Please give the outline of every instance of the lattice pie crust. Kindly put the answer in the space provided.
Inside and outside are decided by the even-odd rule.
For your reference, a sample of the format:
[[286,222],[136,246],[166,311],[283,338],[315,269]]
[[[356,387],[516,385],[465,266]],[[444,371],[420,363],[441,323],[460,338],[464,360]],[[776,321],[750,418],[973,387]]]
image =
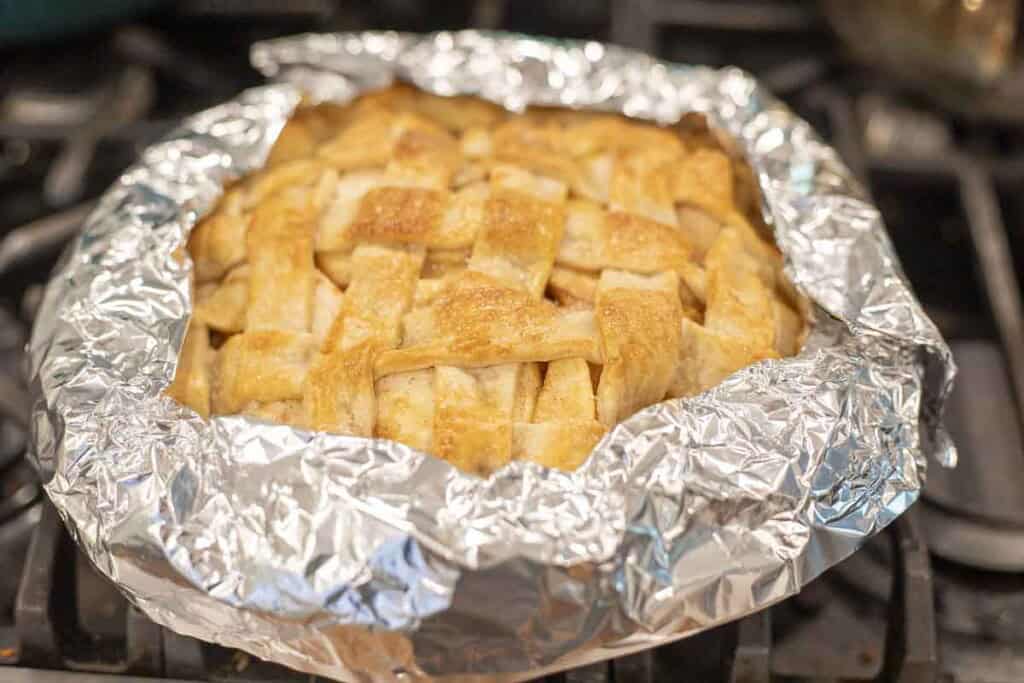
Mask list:
[[187,247],[194,263],[194,313],[169,394],[202,415],[241,414],[329,432],[394,439],[442,458],[465,470],[485,474],[516,458],[565,469],[577,467],[611,426],[652,403],[702,392],[750,362],[796,353],[805,328],[796,296],[782,275],[778,250],[763,237],[748,168],[731,158],[692,116],[670,129],[603,114],[540,109],[515,116],[473,97],[442,98],[398,85],[366,95],[346,107],[302,108],[283,130],[264,170],[228,188],[216,209],[196,226]]

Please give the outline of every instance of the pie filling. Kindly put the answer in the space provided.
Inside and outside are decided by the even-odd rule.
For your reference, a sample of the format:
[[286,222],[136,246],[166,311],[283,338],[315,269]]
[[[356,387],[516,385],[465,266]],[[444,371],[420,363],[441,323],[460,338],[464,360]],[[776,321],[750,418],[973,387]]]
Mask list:
[[652,403],[703,392],[751,362],[795,354],[806,331],[800,305],[781,271],[782,259],[760,224],[748,167],[728,155],[691,117],[668,129],[607,114],[538,108],[517,116],[476,98],[432,96],[404,85],[367,94],[348,105],[300,109],[277,140],[265,169],[228,188],[215,210],[197,225],[187,245],[194,264],[194,311],[169,395],[202,415],[242,414],[311,429],[392,439],[441,457],[464,470],[484,475],[517,458],[571,471],[581,464],[609,428]]

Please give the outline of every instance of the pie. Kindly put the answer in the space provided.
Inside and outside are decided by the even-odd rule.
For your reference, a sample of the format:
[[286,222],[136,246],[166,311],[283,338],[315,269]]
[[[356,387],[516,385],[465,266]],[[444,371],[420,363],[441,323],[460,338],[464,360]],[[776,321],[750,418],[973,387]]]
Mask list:
[[465,471],[486,474],[517,458],[567,470],[579,466],[610,427],[653,403],[704,392],[746,364],[796,353],[806,329],[798,297],[781,272],[782,259],[761,225],[748,170],[690,117],[674,127],[660,127],[613,115],[542,108],[515,115],[476,98],[433,96],[403,85],[367,94],[349,105],[302,108],[284,128],[263,170],[228,188],[215,210],[196,226],[187,245],[194,267],[193,312],[170,395],[203,416],[240,414],[310,429],[391,439],[443,458]]

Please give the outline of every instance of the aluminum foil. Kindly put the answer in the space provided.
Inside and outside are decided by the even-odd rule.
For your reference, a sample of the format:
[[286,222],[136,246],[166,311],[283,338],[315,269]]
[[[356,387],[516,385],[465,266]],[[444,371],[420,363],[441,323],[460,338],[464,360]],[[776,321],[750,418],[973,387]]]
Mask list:
[[[51,279],[29,347],[34,395],[34,449],[47,491],[83,550],[148,616],[177,631],[230,646],[309,672],[350,680],[407,680],[497,674],[512,681],[665,642],[748,614],[791,595],[900,515],[919,495],[928,454],[951,466],[956,455],[939,422],[955,369],[948,349],[906,284],[878,213],[832,149],[748,75],[738,70],[680,66],[595,42],[553,42],[512,35],[465,32],[424,36],[382,33],[295,36],[254,46],[253,64],[279,81],[195,116],[145,154],[105,195]],[[483,480],[397,443],[309,432],[239,417],[203,419],[161,395],[172,378],[190,310],[189,263],[173,257],[197,219],[211,208],[226,182],[259,167],[299,98],[343,101],[398,77],[438,94],[474,93],[515,110],[535,103],[599,109],[665,122],[691,111],[703,113],[751,162],[791,278],[813,303],[813,331],[798,357],[752,365],[701,396],[648,407],[613,430],[578,471],[569,474],[516,462]]]

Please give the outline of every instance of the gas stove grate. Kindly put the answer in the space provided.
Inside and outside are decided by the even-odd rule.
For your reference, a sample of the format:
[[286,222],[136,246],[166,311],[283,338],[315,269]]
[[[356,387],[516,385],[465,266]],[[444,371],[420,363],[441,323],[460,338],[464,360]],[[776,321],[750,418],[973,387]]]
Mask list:
[[[310,677],[162,629],[146,619],[95,571],[71,541],[22,460],[27,422],[19,353],[55,255],[79,226],[94,197],[138,151],[189,111],[208,106],[256,80],[238,61],[247,41],[279,32],[362,28],[377,25],[423,30],[470,25],[617,41],[681,61],[739,65],[755,73],[834,145],[881,209],[904,267],[927,310],[952,343],[969,394],[953,397],[949,422],[966,461],[953,482],[935,472],[925,501],[865,548],[787,601],[745,619],[667,646],[547,677],[551,683],[853,681],[1002,683],[1017,680],[1011,665],[1024,667],[1024,658],[1011,662],[983,653],[1024,629],[1015,614],[1011,624],[991,625],[1002,596],[1024,597],[1024,584],[985,593],[984,607],[972,598],[992,577],[961,566],[986,561],[1012,567],[1011,543],[980,545],[932,565],[925,540],[956,532],[976,541],[979,528],[1024,536],[1024,469],[1019,466],[1024,393],[1024,330],[1018,273],[1024,270],[1024,201],[1017,196],[1024,177],[1024,126],[951,117],[874,72],[849,64],[811,2],[798,0],[584,0],[540,6],[529,0],[463,0],[435,13],[420,1],[392,0],[357,8],[327,1],[297,3],[276,22],[273,4],[188,0],[172,16],[117,29],[100,45],[117,63],[143,69],[155,90],[153,103],[117,129],[93,130],[96,146],[80,196],[56,212],[43,191],[44,179],[80,124],[38,126],[0,118],[0,284],[0,447],[0,666],[0,679],[20,682],[41,668],[69,672],[68,683],[87,682],[84,673],[232,683],[310,681]],[[234,17],[249,8],[229,29],[220,23],[211,44],[195,47],[201,23]],[[1018,494],[1005,505],[989,507],[997,484]],[[78,92],[69,111],[87,110],[90,100]],[[975,453],[986,458],[984,468],[971,468]],[[964,481],[970,483],[970,506],[963,502]],[[973,387],[985,387],[985,403]]]
[[[66,533],[53,506],[41,503],[41,517],[32,535],[15,602],[12,624],[0,627],[0,655],[6,663],[25,668],[60,668],[68,671],[164,677],[215,683],[309,682],[309,677],[243,654],[180,636],[149,621],[100,578]],[[731,683],[767,683],[773,679],[773,615],[777,607],[668,646],[570,670],[544,678],[546,683],[652,683],[667,679]],[[878,650],[858,654],[863,663],[879,665],[879,675],[859,680],[923,683],[937,680],[936,642],[928,552],[912,515],[899,519],[885,534],[894,558],[886,635]],[[787,681],[810,681],[829,671],[824,661],[826,668],[800,676],[788,675]],[[678,666],[685,661],[690,678],[678,679]],[[92,595],[84,601],[80,590],[87,585]]]

